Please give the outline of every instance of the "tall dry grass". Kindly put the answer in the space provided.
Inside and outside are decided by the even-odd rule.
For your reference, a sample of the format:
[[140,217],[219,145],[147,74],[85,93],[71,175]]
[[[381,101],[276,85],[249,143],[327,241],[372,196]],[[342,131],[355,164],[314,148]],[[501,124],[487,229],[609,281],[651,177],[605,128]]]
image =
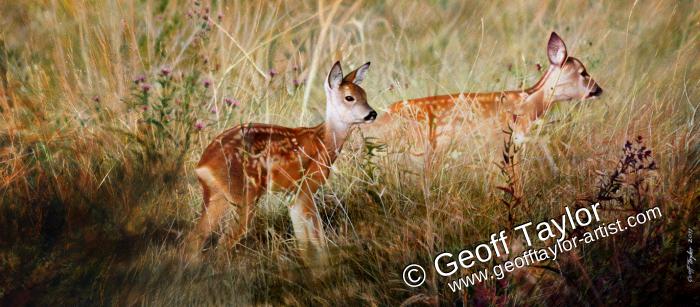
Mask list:
[[[700,145],[698,134],[699,22],[697,1],[529,2],[369,1],[365,2],[203,1],[5,1],[0,4],[1,131],[0,298],[7,304],[149,305],[230,304],[352,305],[445,304],[602,304],[679,303],[698,294],[697,284],[685,283],[686,232],[698,224]],[[523,174],[524,191],[520,205],[504,207],[502,187],[510,180],[499,172],[500,149],[467,134],[443,156],[416,166],[375,139],[361,150],[345,150],[328,185],[317,195],[330,243],[331,264],[322,276],[313,276],[296,252],[285,207],[291,199],[284,195],[268,195],[261,203],[250,233],[234,251],[210,250],[201,264],[181,263],[176,244],[192,225],[201,207],[201,195],[192,170],[203,148],[221,130],[249,120],[292,126],[316,124],[322,120],[324,101],[321,81],[332,61],[341,59],[346,68],[373,61],[365,87],[372,105],[381,110],[395,100],[449,92],[518,89],[537,81],[536,64],[546,65],[545,42],[551,30],[556,30],[606,92],[601,100],[560,103],[535,127],[528,143],[518,152]],[[563,260],[514,274],[499,283],[488,282],[457,294],[449,292],[445,279],[431,273],[425,286],[413,290],[401,282],[402,267],[410,263],[429,264],[438,251],[467,248],[513,223],[545,220],[560,214],[564,206],[603,200],[607,219],[628,215],[635,208],[661,205],[664,220],[570,255]],[[625,142],[640,135],[653,153],[656,170],[641,175],[645,188],[641,193],[630,181],[621,181],[613,199],[600,199],[618,165]]]

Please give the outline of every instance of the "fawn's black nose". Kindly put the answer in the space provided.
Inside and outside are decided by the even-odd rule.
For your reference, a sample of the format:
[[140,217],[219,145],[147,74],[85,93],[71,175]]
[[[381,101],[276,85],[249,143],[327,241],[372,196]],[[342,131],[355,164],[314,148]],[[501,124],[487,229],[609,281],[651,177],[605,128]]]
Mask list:
[[367,122],[373,121],[375,120],[377,116],[377,112],[373,110],[369,112],[369,114],[363,119]]
[[602,95],[603,91],[601,87],[597,85],[596,85],[594,90],[589,94],[592,97],[598,97]]

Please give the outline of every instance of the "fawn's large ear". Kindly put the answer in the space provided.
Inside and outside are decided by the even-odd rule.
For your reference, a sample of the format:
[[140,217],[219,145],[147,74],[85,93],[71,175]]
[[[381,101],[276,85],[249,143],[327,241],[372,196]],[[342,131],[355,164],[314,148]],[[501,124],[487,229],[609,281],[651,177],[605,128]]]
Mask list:
[[355,70],[351,72],[346,76],[345,76],[343,80],[347,82],[351,82],[357,85],[360,85],[363,80],[365,79],[366,75],[367,72],[370,65],[370,62],[366,63]]
[[343,75],[340,63],[339,61],[335,62],[335,63],[331,69],[326,82],[328,87],[332,89],[337,89],[341,83],[343,79]]
[[553,65],[561,66],[565,61],[567,57],[567,49],[565,44],[561,38],[554,32],[552,32],[548,42],[547,49],[547,53],[550,63]]

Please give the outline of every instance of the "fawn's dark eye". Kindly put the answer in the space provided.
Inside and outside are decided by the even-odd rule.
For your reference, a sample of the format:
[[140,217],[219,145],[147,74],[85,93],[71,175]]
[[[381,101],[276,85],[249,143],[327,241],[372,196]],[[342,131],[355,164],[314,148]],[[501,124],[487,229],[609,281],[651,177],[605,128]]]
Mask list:
[[346,101],[351,102],[355,100],[354,97],[350,96],[346,96],[345,99]]

